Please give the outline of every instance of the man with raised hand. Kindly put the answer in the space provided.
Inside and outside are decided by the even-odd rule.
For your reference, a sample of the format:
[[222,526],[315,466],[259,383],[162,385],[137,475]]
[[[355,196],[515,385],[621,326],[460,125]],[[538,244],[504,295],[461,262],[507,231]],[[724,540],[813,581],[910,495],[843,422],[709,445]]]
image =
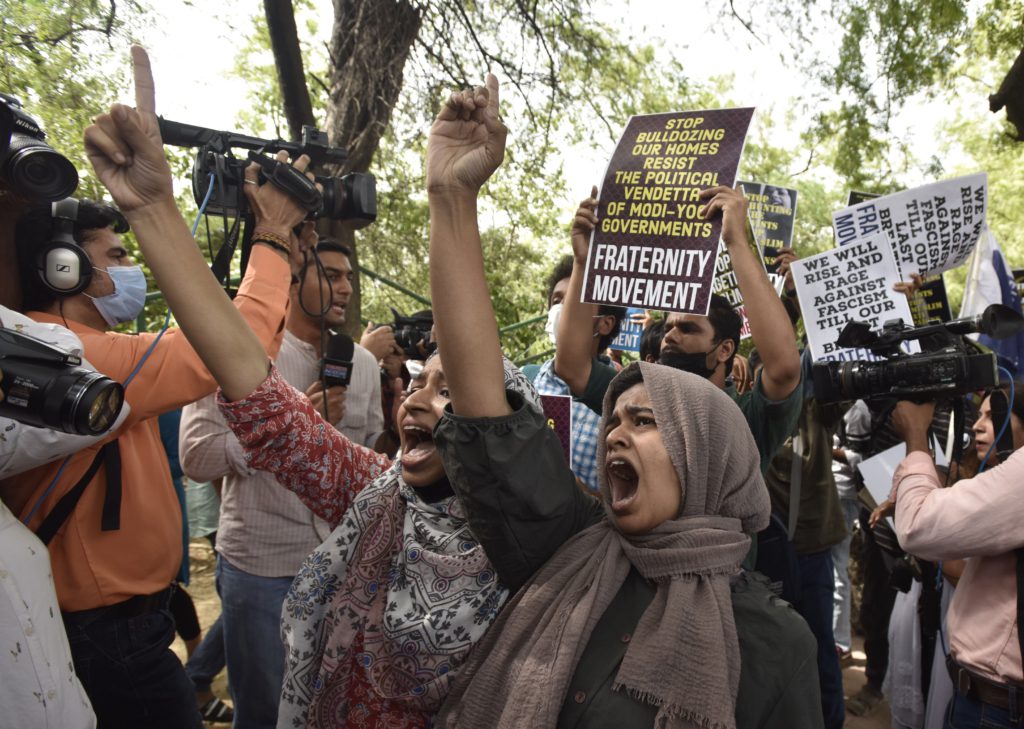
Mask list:
[[[54,580],[76,668],[103,727],[202,727],[193,690],[176,656],[168,649],[175,629],[167,605],[181,557],[181,515],[160,441],[156,416],[203,397],[215,389],[215,382],[184,335],[177,329],[131,336],[110,331],[117,307],[102,309],[85,295],[118,299],[120,279],[110,274],[122,259],[119,240],[105,224],[95,229],[78,227],[73,234],[94,267],[108,266],[107,275],[98,270],[85,292],[58,299],[49,310],[29,313],[38,322],[65,322],[83,341],[85,355],[103,373],[126,384],[126,399],[132,409],[127,421],[102,444],[84,449],[63,463],[38,468],[3,482],[3,497],[32,529],[49,529]],[[182,256],[173,251],[196,244],[176,207],[154,107],[154,88],[148,57],[141,47],[133,47],[136,108],[117,104],[85,131],[85,148],[97,175],[146,249],[148,262],[156,275],[179,266]],[[256,169],[249,169],[244,187],[258,220],[249,267],[235,303],[268,352],[276,352],[282,334],[290,271],[287,252],[300,246],[291,237],[292,228],[305,217],[305,209],[272,185],[257,186]],[[230,342],[241,334],[226,330],[215,335]],[[304,171],[309,160],[300,157],[294,167]],[[214,278],[202,267],[194,276]],[[173,307],[173,292],[165,292]]]
[[[701,375],[731,395],[744,414],[759,450],[762,473],[795,426],[802,406],[800,359],[790,321],[783,305],[751,247],[747,235],[747,201],[741,191],[721,186],[700,191],[705,219],[722,215],[722,238],[728,251],[744,301],[754,343],[764,364],[752,390],[738,395],[729,378],[740,340],[741,318],[723,297],[713,295],[708,315],[670,313],[666,319],[659,363]],[[557,337],[554,371],[568,384],[573,394],[599,413],[602,408],[604,393],[617,370],[590,357],[591,324],[598,306],[581,302],[590,236],[597,222],[597,187],[593,188],[590,197],[582,201],[575,217],[571,235],[574,263]]]

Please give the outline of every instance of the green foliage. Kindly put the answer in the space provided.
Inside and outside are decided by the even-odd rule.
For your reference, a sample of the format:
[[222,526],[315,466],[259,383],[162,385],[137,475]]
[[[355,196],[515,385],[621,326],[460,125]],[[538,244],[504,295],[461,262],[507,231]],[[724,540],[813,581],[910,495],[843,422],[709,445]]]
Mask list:
[[124,61],[129,38],[137,32],[142,21],[142,6],[133,0],[118,5],[91,0],[53,2],[40,0],[0,0],[0,89],[18,96],[29,113],[41,121],[52,144],[76,165],[81,179],[78,195],[100,199],[105,192],[93,176],[83,150],[82,132],[96,114],[110,106],[127,85],[130,72]]

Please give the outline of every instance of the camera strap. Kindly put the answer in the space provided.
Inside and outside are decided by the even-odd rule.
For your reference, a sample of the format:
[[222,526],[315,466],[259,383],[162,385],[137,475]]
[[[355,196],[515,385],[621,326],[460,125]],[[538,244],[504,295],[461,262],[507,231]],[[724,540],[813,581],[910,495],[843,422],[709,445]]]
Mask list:
[[121,458],[118,440],[114,439],[101,447],[86,471],[76,484],[62,497],[36,530],[36,535],[47,546],[73,512],[88,485],[95,477],[101,465],[106,462],[107,485],[101,520],[101,529],[106,532],[120,529],[120,510],[122,497]]
[[236,214],[231,228],[226,234],[223,242],[217,252],[211,265],[211,270],[218,281],[223,287],[227,285],[231,264],[237,245],[241,220],[241,216]]

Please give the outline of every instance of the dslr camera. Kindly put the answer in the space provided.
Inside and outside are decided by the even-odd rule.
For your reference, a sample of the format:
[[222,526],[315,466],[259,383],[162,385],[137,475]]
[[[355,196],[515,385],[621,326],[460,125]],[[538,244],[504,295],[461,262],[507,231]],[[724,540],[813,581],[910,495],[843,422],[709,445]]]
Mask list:
[[[303,128],[301,141],[268,140],[232,132],[224,132],[168,120],[161,117],[159,123],[163,143],[175,146],[198,148],[191,175],[193,194],[197,204],[209,214],[224,215],[241,215],[248,212],[248,203],[243,191],[245,169],[253,161],[261,166],[261,177],[288,193],[303,205],[311,218],[325,218],[348,221],[353,228],[365,227],[376,219],[376,188],[374,175],[366,173],[352,173],[342,176],[316,176],[313,182],[292,167],[266,156],[284,150],[294,159],[303,153],[309,156],[313,169],[325,164],[339,165],[349,157],[346,149],[328,146],[326,133],[308,125]],[[247,156],[235,157],[234,149],[249,150]],[[322,193],[316,188],[316,182],[322,186]]]
[[[849,321],[836,342],[843,348],[865,348],[881,359],[876,361],[818,362],[813,365],[812,373],[815,398],[824,403],[857,400],[914,400],[923,401],[961,395],[995,387],[999,382],[996,354],[962,335],[981,332],[995,339],[1003,339],[1024,330],[1024,317],[1008,307],[994,303],[978,316],[918,327],[907,326],[902,320],[887,321],[877,332],[863,321]],[[909,355],[900,348],[900,343],[920,340],[923,352]]]
[[41,202],[55,202],[71,196],[78,184],[77,171],[70,161],[57,152],[44,141],[46,136],[38,122],[24,111],[19,100],[11,95],[0,93],[0,180],[12,190],[24,197]]

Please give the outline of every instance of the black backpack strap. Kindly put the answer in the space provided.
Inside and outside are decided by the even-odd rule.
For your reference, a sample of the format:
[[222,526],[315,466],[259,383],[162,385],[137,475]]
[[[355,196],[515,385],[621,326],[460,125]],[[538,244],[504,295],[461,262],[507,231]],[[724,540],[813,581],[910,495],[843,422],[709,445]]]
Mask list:
[[108,451],[106,457],[106,472],[107,480],[106,491],[102,510],[101,525],[102,531],[115,531],[120,529],[120,515],[122,496],[121,463],[121,455],[118,440],[116,439],[104,446]]
[[121,461],[118,441],[115,439],[100,448],[89,467],[77,483],[62,497],[36,530],[36,534],[43,543],[48,545],[73,512],[86,488],[93,479],[103,463],[107,461],[107,490],[103,507],[102,527],[104,531],[119,529],[120,521],[121,487]]

